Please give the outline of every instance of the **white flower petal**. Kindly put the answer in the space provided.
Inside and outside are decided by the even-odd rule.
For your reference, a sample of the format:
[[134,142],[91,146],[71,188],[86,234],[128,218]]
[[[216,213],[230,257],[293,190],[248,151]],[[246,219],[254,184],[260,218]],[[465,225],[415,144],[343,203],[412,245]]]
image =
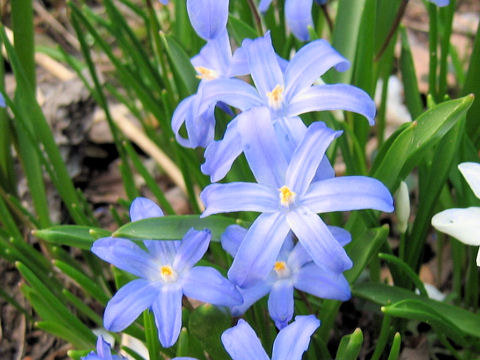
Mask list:
[[480,198],[480,164],[472,162],[465,162],[458,165],[460,171],[464,177],[477,198]]
[[470,207],[465,209],[451,209],[445,210],[435,215],[432,219],[432,224],[436,229],[449,235],[468,245],[480,245],[480,207]]

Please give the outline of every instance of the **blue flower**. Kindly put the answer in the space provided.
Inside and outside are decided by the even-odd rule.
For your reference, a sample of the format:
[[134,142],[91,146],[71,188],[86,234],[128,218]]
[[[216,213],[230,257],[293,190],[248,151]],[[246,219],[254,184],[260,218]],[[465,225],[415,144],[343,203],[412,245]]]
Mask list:
[[[363,115],[373,124],[376,110],[373,100],[362,90],[354,86],[341,84],[329,85],[311,85],[332,66],[341,71],[347,70],[349,63],[324,40],[316,40],[302,47],[291,60],[283,72],[273,48],[269,33],[263,37],[253,40],[244,40],[241,50],[248,62],[249,69],[256,87],[238,79],[218,79],[206,83],[199,91],[202,97],[199,114],[205,111],[211,104],[222,101],[243,111],[256,107],[264,106],[268,108],[284,152],[291,153],[299,141],[303,138],[306,128],[298,115],[308,112],[339,109],[356,112]],[[209,144],[205,153],[206,162],[202,166],[202,171],[211,176],[212,183],[223,178],[234,160],[242,151],[237,130],[235,118],[229,125],[223,139]]]
[[[305,41],[309,40],[309,33],[308,28],[309,26],[313,27],[313,22],[311,12],[313,0],[285,0],[285,18],[289,28],[294,35],[301,41]],[[272,1],[273,0],[260,0],[259,9],[262,13],[266,12]],[[321,4],[325,4],[327,0],[316,0],[317,3]]]
[[228,19],[228,14],[229,0],[187,0],[187,10],[191,24],[199,36],[206,40],[211,40],[217,37],[225,30]]
[[449,0],[427,0],[434,3],[438,6],[441,7],[449,5]]
[[256,108],[251,110],[254,121],[242,121],[237,124],[243,148],[250,167],[258,183],[237,182],[225,184],[211,184],[204,189],[200,196],[206,207],[202,216],[223,212],[254,211],[262,213],[253,223],[239,248],[229,273],[229,278],[242,287],[266,277],[273,267],[287,234],[291,229],[316,264],[339,273],[348,269],[353,265],[343,248],[335,239],[317,213],[363,209],[369,208],[389,212],[393,211],[393,200],[387,188],[377,179],[361,176],[352,176],[320,178],[316,172],[329,145],[341,132],[331,130],[321,122],[316,122],[309,127],[302,141],[298,144],[289,161],[283,156],[267,108]]
[[[97,240],[92,246],[92,250],[97,256],[121,269],[139,277],[122,287],[107,304],[104,315],[104,325],[107,330],[118,332],[126,328],[147,308],[153,311],[160,341],[164,347],[170,347],[175,343],[181,330],[182,308],[182,298],[184,294],[191,298],[221,306],[232,306],[242,303],[242,298],[234,286],[215,269],[201,266],[193,267],[202,257],[207,250],[211,236],[209,230],[197,231],[191,228],[181,241],[161,241],[147,240],[143,241],[146,251],[132,241],[125,239],[108,237]],[[138,198],[131,204],[130,213],[132,221],[163,215],[161,209],[149,199]]]
[[98,336],[96,348],[97,352],[93,352],[93,351],[86,356],[81,358],[83,360],[126,360],[124,357],[116,355],[112,355],[110,347],[108,343],[104,340],[102,336]]
[[[294,288],[319,297],[344,301],[349,299],[351,295],[348,282],[342,274],[332,272],[313,263],[310,257],[299,243],[294,246],[292,237],[290,232],[276,260],[273,268],[266,279],[246,288],[238,288],[245,302],[241,305],[235,306],[231,309],[233,316],[240,316],[255,302],[269,293],[268,306],[270,315],[279,329],[284,328],[293,317],[294,309],[294,299],[293,294]],[[234,257],[248,230],[237,225],[230,225],[226,230],[221,239],[222,247]],[[352,239],[347,230],[335,227],[328,228],[342,247]]]
[[[274,341],[273,348],[272,360],[301,360],[303,353],[307,350],[311,336],[320,325],[320,321],[312,314],[307,316],[296,316],[295,321],[280,331]],[[233,360],[269,360],[269,357],[263,348],[259,339],[252,328],[244,320],[240,319],[235,327],[227,330],[223,333],[221,339],[226,350]]]
[[[191,148],[199,147],[205,147],[213,140],[214,136],[215,121],[214,112],[215,107],[222,103],[213,102],[206,107],[200,108],[203,103],[201,96],[197,93],[186,98],[179,104],[174,113],[172,119],[172,129],[175,134],[177,141],[183,146]],[[197,76],[201,81],[199,87],[212,80],[221,79],[225,79],[236,76],[248,74],[248,65],[244,59],[242,52],[235,52],[233,56],[227,31],[225,29],[221,34],[214,39],[208,41],[206,45],[201,49],[200,53],[190,60],[197,72]],[[185,124],[188,138],[183,138],[179,133],[183,124]],[[225,110],[229,109],[225,106]]]
[[2,108],[6,107],[5,99],[4,98],[2,94],[0,92],[0,107],[4,107]]

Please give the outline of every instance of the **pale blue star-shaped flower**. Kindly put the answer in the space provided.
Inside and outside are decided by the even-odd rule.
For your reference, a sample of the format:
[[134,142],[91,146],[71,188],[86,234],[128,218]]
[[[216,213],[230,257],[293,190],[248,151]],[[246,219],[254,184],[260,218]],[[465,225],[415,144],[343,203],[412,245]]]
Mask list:
[[[219,106],[228,112],[229,108],[219,103],[215,102],[206,107],[203,107],[202,97],[197,93],[182,100],[176,109],[172,117],[172,128],[177,140],[182,146],[191,148],[200,147],[206,147],[214,138],[215,121],[214,112],[215,106]],[[201,49],[200,53],[190,60],[197,72],[197,77],[201,79],[199,89],[207,82],[218,79],[225,79],[236,76],[248,74],[248,65],[243,58],[243,54],[239,52],[232,53],[228,34],[226,29],[218,36],[210,41]],[[185,123],[187,138],[180,136],[180,129]]]
[[86,356],[81,358],[81,360],[125,360],[127,359],[122,356],[114,355],[111,354],[111,349],[109,344],[104,340],[102,336],[99,336],[97,340],[96,349],[96,353],[92,351]]
[[[290,232],[281,249],[273,267],[266,279],[258,282],[251,287],[243,288],[238,288],[244,299],[244,304],[232,307],[231,311],[233,316],[240,316],[253,304],[267,294],[269,294],[268,303],[269,314],[279,329],[284,328],[293,317],[294,309],[294,288],[321,298],[345,301],[349,299],[351,295],[348,282],[342,274],[332,272],[313,263],[310,257],[299,243],[294,246],[291,232]],[[234,257],[248,230],[238,225],[230,225],[221,237],[222,247]],[[330,231],[342,247],[352,239],[348,231],[337,227],[329,227]]]
[[[273,49],[269,32],[263,37],[253,40],[245,39],[240,50],[246,59],[255,87],[239,79],[221,79],[210,81],[198,90],[202,98],[199,114],[206,110],[211,104],[221,101],[243,111],[263,106],[268,108],[283,152],[288,157],[305,134],[306,127],[298,115],[312,111],[335,110],[345,110],[355,112],[365,116],[372,125],[376,111],[374,102],[365,91],[353,86],[343,84],[325,85],[327,84],[312,85],[322,75],[333,66],[340,71],[346,70],[350,64],[324,40],[316,40],[302,47],[293,57],[283,70]],[[236,157],[243,151],[237,129],[236,117],[229,124],[222,140],[211,142],[205,152],[205,162],[202,166],[202,172],[211,176],[212,182],[218,181],[226,175]]]
[[[320,321],[312,314],[307,316],[296,316],[295,321],[280,331],[275,340],[273,346],[272,360],[301,360],[303,354],[308,348],[311,336],[320,325]],[[222,335],[221,339],[226,350],[233,360],[269,360],[269,357],[263,348],[259,339],[249,324],[240,318],[236,326],[225,331]]]
[[[226,279],[214,268],[194,265],[201,259],[208,248],[211,236],[209,230],[198,231],[191,228],[180,241],[161,241],[147,240],[143,241],[146,251],[131,240],[109,237],[96,240],[91,249],[97,256],[121,269],[139,277],[122,287],[107,304],[104,315],[104,325],[107,330],[117,332],[126,328],[146,309],[153,311],[160,341],[163,347],[170,347],[175,343],[180,333],[182,320],[182,295],[201,301],[228,307],[241,304],[243,300],[233,284]],[[137,198],[132,203],[130,210],[131,221],[135,221],[151,217],[163,216],[162,210],[153,202],[144,198]]]
[[254,211],[261,213],[252,225],[239,248],[229,272],[229,278],[241,286],[247,286],[266,277],[273,267],[287,234],[291,229],[316,264],[327,268],[334,272],[340,273],[350,268],[352,263],[342,246],[335,239],[317,213],[363,209],[374,209],[389,212],[393,211],[393,199],[387,188],[377,179],[361,176],[352,176],[319,178],[317,172],[319,166],[329,145],[341,132],[329,129],[323,122],[312,123],[288,162],[283,155],[275,133],[268,109],[261,107],[250,109],[255,122],[238,122],[238,129],[248,163],[258,183],[237,182],[225,184],[212,184],[206,187],[200,195],[206,208],[202,216],[223,212]]

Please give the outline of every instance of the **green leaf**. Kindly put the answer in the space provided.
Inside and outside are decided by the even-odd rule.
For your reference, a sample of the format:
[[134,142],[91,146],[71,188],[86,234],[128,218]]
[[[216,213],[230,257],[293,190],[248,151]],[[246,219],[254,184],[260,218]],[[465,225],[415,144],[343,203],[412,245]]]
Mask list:
[[346,250],[352,260],[354,267],[346,272],[345,273],[346,278],[350,283],[354,283],[361,273],[369,263],[372,258],[376,255],[387,238],[389,230],[388,226],[384,224],[384,226],[367,230],[359,237],[346,246]]
[[401,336],[399,332],[395,333],[392,346],[390,351],[389,356],[387,360],[397,360],[400,352],[401,338]]
[[363,333],[358,327],[352,334],[348,335],[342,337],[336,356],[336,360],[353,360],[357,359],[360,352],[363,341]]
[[453,339],[458,343],[466,346],[468,343],[464,335],[457,325],[458,319],[454,321],[426,303],[422,300],[414,299],[406,299],[390,305],[382,307],[382,311],[391,316],[403,318],[425,322],[433,326],[436,330],[438,332],[445,334]]
[[[94,241],[101,237],[106,237],[111,235],[111,233],[103,229],[77,225],[58,225],[45,229],[32,231],[33,235],[50,243],[53,243],[59,245],[65,245],[75,247],[89,251]],[[95,232],[96,236],[91,235]]]
[[155,320],[152,312],[148,309],[143,312],[143,316],[145,331],[146,343],[149,355],[150,360],[161,360],[160,354],[160,350],[161,346],[159,342],[158,334],[157,329],[155,325]]
[[[336,50],[353,63],[357,47],[358,38],[363,35],[359,31],[365,0],[339,0],[338,5],[337,16],[335,20],[335,25],[333,33],[332,45]],[[341,73],[333,71],[329,71],[326,75],[326,81],[330,83],[335,83],[339,82],[344,83],[350,83],[352,72],[352,66],[349,70]]]
[[[388,226],[385,225],[377,228],[368,229],[359,236],[354,238],[351,243],[346,246],[346,250],[352,260],[354,265],[353,268],[345,272],[345,276],[350,284],[354,283],[371,260],[376,255],[387,238],[388,234]],[[330,330],[333,325],[340,306],[341,302],[336,300],[325,300],[319,314],[319,318],[322,319],[322,325],[318,331],[319,335],[324,339],[328,339]]]
[[54,265],[67,276],[77,283],[81,287],[83,291],[91,296],[97,300],[101,304],[102,304],[104,307],[110,298],[100,286],[93,280],[83,273],[71,266],[65,263],[58,260],[54,260]]
[[406,30],[405,27],[401,27],[401,42],[402,46],[401,48],[400,67],[404,88],[410,90],[405,92],[406,104],[412,118],[413,119],[417,118],[423,110],[423,106],[418,88],[416,72]]
[[188,323],[189,332],[197,338],[204,346],[205,351],[209,354],[212,359],[220,360],[229,358],[221,343],[220,337],[223,332],[231,326],[231,318],[225,311],[210,304],[205,304],[195,309],[190,315]]
[[[478,99],[480,96],[480,68],[478,65],[480,62],[480,22],[478,26],[473,49],[467,74],[465,78],[465,83],[463,91],[462,90],[463,95],[474,94]],[[478,120],[480,117],[480,101],[477,100],[472,107],[472,108],[467,117],[467,132],[477,146],[480,139],[480,128],[478,125]]]
[[363,298],[380,305],[395,304],[403,301],[404,303],[391,308],[389,314],[396,316],[400,316],[400,314],[408,314],[408,309],[411,309],[412,317],[420,311],[424,311],[426,316],[432,316],[435,314],[440,314],[445,318],[447,323],[453,323],[463,334],[477,338],[480,338],[480,315],[468,311],[458,307],[431,299],[422,297],[412,292],[402,288],[375,283],[366,283],[356,285],[352,287],[352,293],[356,296]]
[[201,230],[207,228],[212,232],[212,241],[219,241],[221,235],[227,226],[238,223],[235,219],[223,216],[214,215],[201,219],[199,215],[174,215],[155,218],[149,218],[126,224],[112,234],[113,237],[123,237],[138,240],[146,239],[157,240],[177,240],[182,239],[186,232],[192,227],[197,230]]
[[195,93],[199,82],[196,76],[197,74],[194,69],[187,54],[181,46],[172,36],[161,33],[160,35],[163,45],[176,78],[180,78],[189,94]]
[[229,16],[229,21],[228,26],[229,32],[232,36],[237,44],[241,44],[244,38],[248,38],[252,39],[257,37],[257,34],[256,30],[246,23],[239,19],[233,16]]
[[380,152],[383,156],[378,156],[375,161],[371,175],[372,176],[382,181],[392,192],[396,190],[400,181],[417,165],[422,161],[425,150],[439,141],[465,114],[473,102],[474,98],[470,95],[462,98],[445,102],[438,105],[424,113],[415,121],[398,130],[399,134],[394,134],[395,140],[391,143],[387,142],[383,146],[390,145],[388,149],[381,148]]

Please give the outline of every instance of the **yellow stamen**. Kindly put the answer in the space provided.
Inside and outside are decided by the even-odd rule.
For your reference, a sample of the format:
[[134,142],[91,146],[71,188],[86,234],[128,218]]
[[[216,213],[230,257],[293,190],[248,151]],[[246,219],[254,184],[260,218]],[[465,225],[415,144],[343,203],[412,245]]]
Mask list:
[[276,261],[274,265],[274,270],[277,274],[277,275],[281,277],[285,277],[289,275],[289,270],[284,261]]
[[171,282],[176,281],[177,277],[177,275],[175,271],[170,267],[172,266],[165,265],[163,266],[161,266],[160,271],[161,276],[164,281],[167,282]]
[[294,201],[296,194],[296,193],[291,190],[286,186],[283,186],[279,189],[280,193],[280,201],[283,206],[287,206],[291,205]]
[[197,72],[198,73],[196,77],[200,79],[209,80],[213,80],[218,78],[218,73],[214,70],[210,69],[200,66],[196,67],[195,68],[195,69]]
[[267,93],[268,100],[269,104],[270,107],[274,109],[278,109],[281,107],[284,97],[283,93],[284,91],[284,87],[280,85],[276,85],[274,89],[270,92]]

